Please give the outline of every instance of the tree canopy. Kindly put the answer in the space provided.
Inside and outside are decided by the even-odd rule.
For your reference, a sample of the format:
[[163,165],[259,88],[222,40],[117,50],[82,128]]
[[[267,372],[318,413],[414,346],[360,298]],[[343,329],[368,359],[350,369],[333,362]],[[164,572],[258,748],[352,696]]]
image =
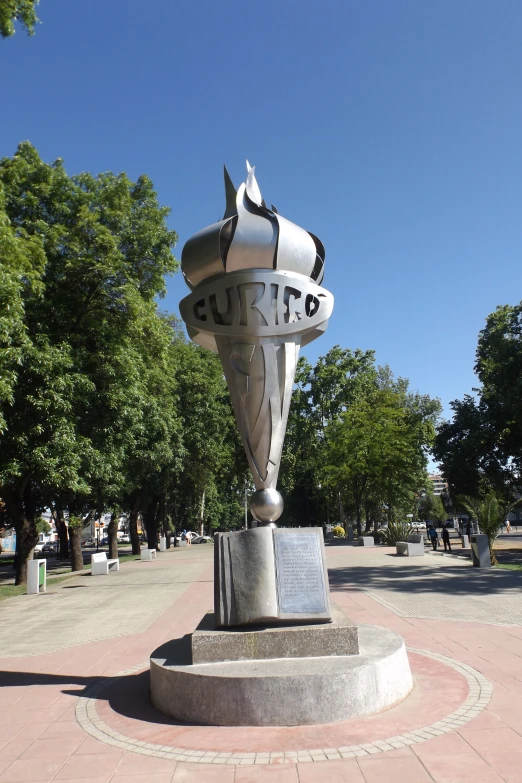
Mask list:
[[[145,175],[133,182],[121,173],[67,175],[61,159],[47,165],[29,143],[22,143],[13,157],[0,160],[0,237],[2,252],[0,343],[0,494],[17,532],[17,581],[25,580],[25,562],[36,540],[36,522],[43,507],[51,508],[58,527],[68,519],[83,520],[111,509],[141,514],[154,547],[159,526],[174,527],[174,510],[185,520],[216,525],[228,514],[227,501],[238,512],[244,476],[224,378],[217,357],[186,343],[175,319],[160,312],[157,300],[165,293],[165,278],[179,267],[171,251],[178,236],[165,225],[169,209],[159,205],[152,184]],[[81,524],[70,525],[69,535],[80,535]]]
[[0,36],[4,38],[14,35],[16,28],[15,23],[19,22],[29,35],[34,35],[35,27],[39,20],[36,14],[36,10],[39,0],[0,0]]
[[479,333],[475,369],[481,385],[475,391],[475,396],[467,395],[463,399],[451,402],[453,420],[443,422],[438,431],[433,454],[440,463],[454,498],[463,495],[482,499],[493,493],[507,500],[520,490],[522,463],[522,303],[514,306],[500,306],[486,320],[486,327]]
[[414,505],[416,496],[426,485],[427,452],[434,439],[436,421],[440,411],[440,403],[428,397],[409,392],[407,380],[394,378],[389,368],[376,366],[373,351],[353,351],[335,346],[312,367],[306,360],[300,360],[290,412],[286,447],[282,463],[281,482],[289,497],[288,510],[294,524],[316,524],[346,509],[355,520],[359,529],[383,518],[406,514]]

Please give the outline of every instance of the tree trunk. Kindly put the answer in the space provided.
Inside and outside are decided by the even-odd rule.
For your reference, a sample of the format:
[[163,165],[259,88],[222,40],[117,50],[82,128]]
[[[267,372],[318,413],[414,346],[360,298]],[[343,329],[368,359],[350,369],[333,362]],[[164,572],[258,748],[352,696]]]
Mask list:
[[81,547],[81,537],[82,525],[74,526],[69,525],[68,530],[70,545],[71,567],[71,571],[83,571],[83,555]]
[[69,545],[67,527],[64,519],[62,518],[61,522],[58,529],[59,542],[59,546],[57,548],[57,556],[60,559],[65,560],[69,558]]
[[157,508],[158,504],[157,500],[152,500],[148,505],[143,517],[146,531],[147,541],[147,545],[149,549],[158,549],[157,532]]
[[205,503],[206,493],[204,488],[201,496],[200,513],[200,535],[203,536],[204,534],[204,519]]
[[359,538],[362,534],[362,530],[361,511],[361,504],[360,500],[356,497],[355,502],[356,500],[356,521],[357,531]]
[[118,525],[118,514],[114,511],[111,516],[107,531],[109,544],[109,559],[118,559],[118,541],[117,537]]
[[137,528],[137,524],[138,518],[139,513],[137,505],[133,505],[130,510],[129,519],[129,530],[132,548],[132,555],[140,555],[140,543],[139,536]]
[[64,516],[63,509],[56,503],[54,508],[52,508],[52,514],[58,536],[58,543],[56,555],[57,559],[67,560],[69,556],[68,545],[68,534]]
[[25,476],[19,483],[14,492],[2,490],[3,499],[6,504],[7,510],[16,532],[15,579],[15,584],[19,585],[27,583],[27,562],[33,555],[33,551],[38,539],[34,515],[26,497],[29,480],[29,476]]
[[38,537],[34,523],[34,520],[30,520],[23,514],[19,524],[15,528],[17,533],[16,546],[16,562],[15,585],[25,584],[27,581],[27,564],[29,559],[32,559],[33,555],[34,547],[38,541]]

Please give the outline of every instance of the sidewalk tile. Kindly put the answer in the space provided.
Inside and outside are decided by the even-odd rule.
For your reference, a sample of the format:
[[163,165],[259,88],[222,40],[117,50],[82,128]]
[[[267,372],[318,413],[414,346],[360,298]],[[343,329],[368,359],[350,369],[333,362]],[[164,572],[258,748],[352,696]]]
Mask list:
[[418,759],[414,757],[398,757],[400,758],[366,759],[359,759],[359,765],[364,777],[366,783],[431,783],[430,777]]
[[365,783],[363,776],[356,761],[348,760],[341,761],[323,762],[319,764],[302,764],[298,763],[297,767],[299,783],[317,783],[320,781],[324,781],[328,783]]
[[62,766],[67,757],[64,756],[60,757],[56,757],[52,760],[48,759],[33,759],[17,760],[11,763],[0,776],[0,783],[38,783],[42,781],[48,782]]
[[43,733],[40,735],[40,739],[52,739],[69,736],[77,736],[81,738],[85,737],[85,732],[80,726],[77,721],[61,721],[63,722],[56,721],[45,729]]
[[[295,765],[282,764],[282,765],[259,766],[237,767],[234,783],[298,783],[297,770]],[[317,766],[319,770],[323,766],[318,764]],[[174,777],[173,783],[179,783]],[[322,779],[326,782],[327,778]]]
[[[110,778],[110,783],[171,783],[172,779],[172,772],[162,773],[145,774],[131,775],[115,775]],[[201,782],[203,783],[204,778],[200,778]]]
[[4,745],[0,750],[0,759],[5,760],[7,759],[12,761],[18,759],[31,745],[33,741],[32,739],[26,739],[15,737],[14,739]]
[[234,779],[234,767],[223,765],[196,765],[183,762],[178,762],[174,775],[171,783],[233,783]]
[[498,773],[503,778],[511,783],[510,777],[513,779],[519,776],[522,780],[522,737],[519,746],[519,750],[509,750],[500,752],[494,751],[490,751],[482,753],[484,758]]
[[459,734],[453,733],[447,733],[426,742],[413,745],[412,749],[415,754],[421,758],[425,756],[445,755],[452,756],[462,754],[469,755],[471,751],[469,744]]
[[86,755],[95,755],[108,754],[121,753],[117,747],[108,744],[91,736],[86,735],[84,731],[82,741],[77,748],[74,754],[75,756]]
[[498,729],[483,729],[475,731],[471,729],[462,730],[461,733],[467,742],[478,752],[482,755],[489,751],[496,752],[522,749],[522,736],[510,728],[502,728]]
[[112,779],[112,775],[105,775],[103,776],[92,777],[86,778],[78,778],[74,779],[74,783],[111,783]]
[[74,754],[69,758],[56,776],[56,780],[71,781],[76,780],[77,778],[89,776],[94,777],[113,774],[124,752],[120,751],[111,748],[111,752],[99,754],[81,755]]
[[522,702],[518,709],[501,710],[497,710],[497,714],[500,719],[504,722],[504,724],[512,728],[520,734],[522,734]]
[[432,756],[423,756],[422,761],[434,781],[444,783],[451,780],[451,783],[463,781],[465,783],[478,780],[495,782],[496,781],[500,782],[502,779],[489,764],[472,751],[468,754],[460,754],[453,756],[444,756],[440,755]]
[[34,740],[27,750],[19,757],[22,759],[38,759],[51,758],[63,755],[67,756],[73,753],[78,747],[82,741],[82,737],[72,736],[65,736],[57,739],[40,739]]
[[121,760],[116,768],[115,775],[135,775],[147,773],[169,773],[172,777],[176,763],[175,761],[156,757],[147,756],[131,752],[127,752]]

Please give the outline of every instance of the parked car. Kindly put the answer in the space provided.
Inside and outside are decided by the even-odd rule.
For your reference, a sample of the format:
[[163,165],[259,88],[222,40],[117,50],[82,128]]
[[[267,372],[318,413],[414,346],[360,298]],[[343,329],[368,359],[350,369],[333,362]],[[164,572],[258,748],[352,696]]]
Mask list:
[[41,551],[44,553],[55,553],[57,550],[57,546],[55,542],[49,542],[44,544]]
[[119,542],[122,543],[130,543],[130,535],[126,534],[124,534],[119,538]]
[[200,544],[209,543],[212,541],[211,537],[207,536],[203,536],[195,534],[192,535],[191,542],[193,544]]
[[[198,534],[193,531],[187,531],[186,536],[191,536],[191,544],[204,543],[209,543],[213,541],[212,537],[206,536],[202,536]],[[177,542],[184,540],[180,534],[175,537]]]
[[37,543],[34,548],[34,552],[37,553],[41,553],[43,550],[44,544],[42,543]]

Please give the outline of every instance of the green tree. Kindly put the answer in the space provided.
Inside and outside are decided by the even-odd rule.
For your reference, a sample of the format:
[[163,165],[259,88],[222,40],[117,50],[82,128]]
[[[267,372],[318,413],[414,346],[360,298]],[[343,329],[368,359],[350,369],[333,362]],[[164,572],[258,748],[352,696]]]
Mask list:
[[432,488],[428,486],[420,498],[418,506],[418,513],[419,519],[425,521],[444,522],[447,516],[441,497],[434,494]]
[[497,497],[494,492],[490,492],[482,499],[474,498],[465,496],[457,498],[459,505],[469,514],[471,518],[477,520],[481,533],[487,534],[491,560],[491,564],[495,565],[497,561],[494,549],[494,543],[501,529],[503,522],[515,505],[506,503]]
[[401,517],[414,506],[416,497],[426,483],[427,451],[434,437],[434,424],[440,408],[440,403],[427,397],[408,393],[406,382],[401,379],[394,381],[388,370],[383,381],[383,373],[378,373],[375,384],[366,388],[363,395],[326,429],[326,452],[322,474],[326,483],[339,490],[346,506],[353,508],[359,535],[362,531],[363,518],[370,512],[384,508],[389,522]]
[[480,395],[487,423],[494,436],[494,447],[500,463],[511,477],[520,475],[522,468],[522,302],[515,306],[501,306],[487,318],[485,328],[480,332],[477,349],[475,370],[482,385]]
[[0,36],[4,38],[14,35],[15,31],[15,22],[19,22],[30,36],[34,34],[35,26],[39,21],[35,10],[40,0],[0,0]]
[[38,534],[42,534],[46,535],[50,533],[52,529],[50,524],[43,518],[39,518],[36,524],[36,530]]
[[480,332],[476,356],[475,370],[481,383],[476,391],[476,398],[466,395],[463,400],[452,402],[453,418],[439,427],[434,449],[434,456],[441,465],[453,497],[461,495],[484,497],[491,492],[509,498],[519,486],[522,467],[522,362],[522,302],[518,305],[498,307],[487,319],[485,328]]
[[176,270],[177,264],[170,250],[177,236],[164,225],[168,210],[159,206],[150,179],[141,176],[135,184],[124,175],[103,174],[68,177],[60,159],[50,166],[42,162],[33,146],[24,142],[13,158],[0,161],[0,181],[5,193],[5,213],[16,235],[42,247],[44,262],[40,288],[26,287],[23,292],[25,342],[11,398],[1,407],[7,428],[0,444],[0,492],[17,529],[17,583],[25,580],[27,559],[36,540],[35,515],[43,504],[66,510],[76,518],[118,503],[125,484],[126,451],[149,403],[146,368],[165,348],[164,330],[155,299],[165,291],[165,275]]
[[315,525],[329,517],[329,511],[337,507],[336,492],[322,477],[322,468],[324,464],[325,432],[328,425],[339,417],[375,380],[374,352],[345,349],[335,345],[325,356],[320,357],[314,367],[304,358],[299,360],[289,415],[286,438],[281,463],[280,484],[285,497],[285,524],[304,525]]
[[[15,230],[5,210],[5,192],[0,182],[0,406],[13,401],[13,391],[19,366],[23,358],[23,349],[28,344],[24,320],[24,298],[30,293],[37,296],[41,291],[41,276],[43,272],[45,259],[40,238],[30,236],[22,229]],[[5,427],[2,408],[0,408],[0,435]]]
[[[494,456],[494,441],[491,429],[487,423],[483,405],[472,396],[466,395],[462,401],[456,400],[450,403],[453,413],[452,420],[442,422],[438,429],[433,449],[434,457],[441,467],[449,486],[450,494],[453,498],[463,494],[473,496],[478,495],[487,480],[486,476],[491,476]],[[497,462],[494,472],[498,475],[501,471]]]
[[177,409],[183,423],[183,443],[185,454],[182,464],[182,469],[178,472],[172,496],[172,514],[177,528],[195,528],[224,529],[239,527],[242,520],[242,496],[248,472],[245,457],[234,418],[228,391],[218,356],[193,344],[178,342],[175,346],[174,356],[177,390]]

